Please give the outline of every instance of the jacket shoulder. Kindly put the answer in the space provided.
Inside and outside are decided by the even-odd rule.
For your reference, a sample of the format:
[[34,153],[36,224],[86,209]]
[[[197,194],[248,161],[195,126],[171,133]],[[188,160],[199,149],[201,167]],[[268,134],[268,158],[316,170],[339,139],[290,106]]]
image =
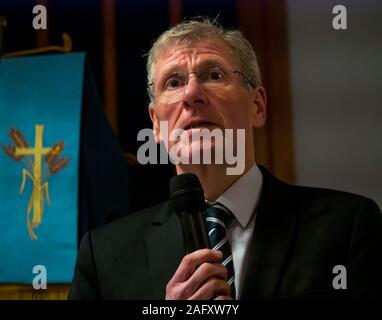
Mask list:
[[102,242],[113,243],[113,241],[119,242],[123,239],[142,236],[152,225],[158,215],[162,212],[168,212],[168,202],[164,202],[130,214],[124,217],[122,217],[95,229],[89,232],[93,242]]
[[310,201],[313,205],[320,204],[324,207],[334,210],[347,211],[357,211],[365,206],[371,206],[378,207],[374,200],[371,199],[362,195],[349,192],[326,188],[322,188],[301,186],[291,186],[292,189],[298,197],[306,201]]
[[285,207],[293,208],[292,212],[298,212],[301,216],[305,217],[313,215],[319,212],[331,212],[332,215],[346,216],[348,218],[355,218],[360,211],[366,211],[366,217],[369,212],[380,213],[380,209],[374,200],[358,194],[333,189],[289,184],[280,180],[271,174],[266,168],[261,168],[264,176],[265,197],[267,200],[278,201],[284,204]]

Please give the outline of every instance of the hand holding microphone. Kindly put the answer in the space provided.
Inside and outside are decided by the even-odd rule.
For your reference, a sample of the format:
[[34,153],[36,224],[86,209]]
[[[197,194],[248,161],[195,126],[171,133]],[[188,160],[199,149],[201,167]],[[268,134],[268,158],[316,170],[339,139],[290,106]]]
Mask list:
[[213,251],[209,249],[210,245],[204,214],[205,206],[206,208],[203,189],[197,176],[191,173],[186,173],[172,178],[170,182],[170,200],[176,213],[179,217],[181,223],[186,249],[188,254],[183,258],[178,268],[166,287],[166,299],[195,300],[208,300],[212,298],[219,300],[225,300],[232,299],[230,296],[231,289],[227,282],[227,268],[220,264],[223,254],[219,251]]

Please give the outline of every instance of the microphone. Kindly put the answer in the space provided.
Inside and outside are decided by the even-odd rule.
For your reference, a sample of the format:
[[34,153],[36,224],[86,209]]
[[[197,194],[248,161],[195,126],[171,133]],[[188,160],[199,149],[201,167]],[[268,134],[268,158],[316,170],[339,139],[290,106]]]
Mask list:
[[170,194],[170,200],[176,213],[180,218],[185,244],[186,249],[188,253],[205,248],[210,248],[210,243],[205,220],[204,211],[206,207],[203,189],[197,176],[191,173],[186,173],[172,177],[169,184]]

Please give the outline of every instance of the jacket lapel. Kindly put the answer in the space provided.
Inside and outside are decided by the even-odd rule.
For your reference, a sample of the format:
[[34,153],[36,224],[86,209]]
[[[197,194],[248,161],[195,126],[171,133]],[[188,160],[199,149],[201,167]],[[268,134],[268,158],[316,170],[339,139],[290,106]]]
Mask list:
[[250,252],[241,299],[268,299],[275,298],[283,274],[283,270],[288,254],[288,250],[291,244],[295,227],[296,220],[295,209],[293,203],[293,198],[291,190],[292,187],[278,180],[274,177],[264,168],[259,166],[263,174],[263,184],[261,198],[257,211],[253,237],[250,249]]
[[155,290],[155,299],[163,299],[165,296],[165,289],[168,282],[176,270],[185,253],[183,237],[179,219],[172,209],[168,202],[167,202],[152,221],[153,227],[152,232],[148,235],[146,244],[147,246],[149,268],[154,286]]

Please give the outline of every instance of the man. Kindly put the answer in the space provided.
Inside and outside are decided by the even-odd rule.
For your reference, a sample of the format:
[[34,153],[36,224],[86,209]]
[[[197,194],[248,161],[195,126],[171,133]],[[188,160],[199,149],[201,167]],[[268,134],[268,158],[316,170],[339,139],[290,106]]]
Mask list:
[[[371,200],[344,192],[287,185],[274,177],[264,168],[256,165],[253,129],[262,127],[266,119],[266,95],[253,49],[238,31],[227,31],[209,21],[189,21],[174,27],[160,36],[149,52],[147,66],[151,103],[149,109],[157,142],[164,141],[169,149],[176,146],[176,152],[188,155],[207,150],[212,151],[221,147],[216,144],[192,140],[186,143],[173,141],[160,130],[160,122],[168,123],[169,132],[180,129],[190,136],[203,129],[223,129],[245,130],[244,140],[234,143],[234,150],[240,149],[238,143],[244,143],[244,172],[239,175],[227,175],[227,163],[198,164],[181,162],[176,165],[177,174],[189,172],[196,174],[200,181],[209,207],[206,211],[206,221],[216,223],[209,231],[211,237],[219,232],[222,237],[213,248],[186,253],[179,219],[168,202],[144,210],[90,232],[82,240],[69,299],[274,299],[325,298],[381,298],[380,288],[382,284],[382,216],[376,204]],[[222,216],[209,216],[210,211]],[[223,223],[223,216],[232,220]]]

